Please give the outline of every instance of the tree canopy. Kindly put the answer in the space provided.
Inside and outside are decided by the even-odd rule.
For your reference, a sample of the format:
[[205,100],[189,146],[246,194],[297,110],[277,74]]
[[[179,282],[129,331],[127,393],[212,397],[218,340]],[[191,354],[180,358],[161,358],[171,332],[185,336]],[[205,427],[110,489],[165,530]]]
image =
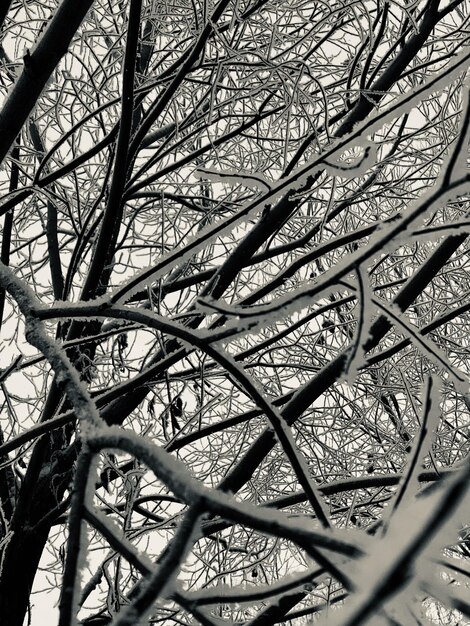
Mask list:
[[330,0],[5,0],[0,8],[0,220],[2,224],[0,260],[1,396],[0,431],[0,614],[8,626],[139,625],[268,626],[274,624],[459,624],[469,617],[470,361],[469,4],[462,0]]

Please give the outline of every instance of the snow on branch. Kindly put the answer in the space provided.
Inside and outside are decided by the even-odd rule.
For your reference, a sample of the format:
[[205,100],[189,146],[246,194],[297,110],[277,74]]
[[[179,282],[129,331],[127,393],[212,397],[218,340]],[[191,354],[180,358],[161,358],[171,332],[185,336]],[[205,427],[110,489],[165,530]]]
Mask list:
[[147,465],[159,480],[183,502],[188,505],[199,504],[204,510],[236,523],[246,525],[261,532],[291,540],[300,545],[309,553],[311,547],[322,548],[354,558],[364,553],[361,534],[337,530],[321,530],[314,528],[310,520],[292,519],[281,512],[259,508],[249,503],[237,501],[234,497],[217,490],[207,488],[191,476],[183,463],[151,442],[148,438],[139,436],[132,431],[115,427],[110,427],[89,437],[88,443],[96,453],[104,449],[118,449],[133,455]]
[[429,376],[423,393],[423,407],[419,431],[415,438],[412,448],[409,455],[409,460],[392,503],[385,514],[383,522],[383,529],[387,526],[390,516],[394,514],[400,506],[406,505],[415,497],[420,486],[419,475],[422,470],[424,457],[432,451],[432,443],[436,436],[441,416],[440,405],[441,396],[437,377]]
[[215,170],[212,168],[198,168],[192,173],[198,180],[208,180],[214,182],[220,182],[232,185],[242,185],[256,190],[269,191],[271,188],[271,183],[260,173],[255,174],[247,171],[240,170],[236,171],[226,170]]
[[440,482],[439,486],[416,498],[406,506],[397,509],[384,536],[369,545],[369,554],[358,563],[355,572],[355,580],[358,590],[342,609],[331,615],[330,619],[320,619],[319,626],[356,626],[365,622],[368,618],[384,609],[393,615],[396,610],[398,620],[405,605],[400,599],[410,583],[416,586],[420,580],[426,581],[428,577],[429,558],[433,558],[434,554],[454,541],[457,535],[459,519],[469,518],[468,493],[470,489],[470,463],[468,458],[459,471]]
[[44,355],[50,364],[57,378],[58,384],[62,383],[74,410],[76,416],[81,422],[83,431],[87,431],[87,427],[102,427],[103,422],[85,384],[81,381],[78,373],[71,363],[69,359],[58,343],[50,338],[44,328],[43,322],[38,318],[35,312],[41,309],[41,305],[32,290],[15,276],[11,270],[0,262],[0,284],[16,301],[25,318],[25,333],[27,341]]

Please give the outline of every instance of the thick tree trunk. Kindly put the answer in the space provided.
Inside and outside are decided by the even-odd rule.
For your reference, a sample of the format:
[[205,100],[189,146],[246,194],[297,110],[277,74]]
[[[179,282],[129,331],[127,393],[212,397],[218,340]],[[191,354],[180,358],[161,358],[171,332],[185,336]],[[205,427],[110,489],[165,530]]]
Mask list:
[[22,532],[12,536],[11,541],[11,549],[8,556],[3,563],[3,571],[9,574],[2,576],[0,599],[0,612],[2,623],[9,626],[22,626],[31,600],[30,593],[44,547],[48,537],[49,527],[46,527],[38,533]]

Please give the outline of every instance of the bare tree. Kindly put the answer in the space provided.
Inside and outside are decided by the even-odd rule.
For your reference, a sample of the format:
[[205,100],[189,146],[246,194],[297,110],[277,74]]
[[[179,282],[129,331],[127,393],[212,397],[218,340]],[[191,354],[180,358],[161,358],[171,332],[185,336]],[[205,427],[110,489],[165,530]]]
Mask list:
[[1,200],[0,324],[2,333],[0,476],[0,615],[8,626],[39,625],[58,619],[59,626],[90,625],[182,624],[267,626],[276,623],[393,624],[456,623],[469,617],[469,377],[470,271],[468,257],[469,210],[469,5],[461,0],[327,2],[304,0],[8,0],[0,8],[1,109],[0,118]]

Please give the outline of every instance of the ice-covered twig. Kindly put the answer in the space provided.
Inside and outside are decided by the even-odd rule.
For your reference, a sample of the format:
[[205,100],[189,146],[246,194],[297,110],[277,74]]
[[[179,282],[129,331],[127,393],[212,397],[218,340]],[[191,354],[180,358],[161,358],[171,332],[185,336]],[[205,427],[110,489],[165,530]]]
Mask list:
[[[177,583],[165,595],[179,601],[184,598],[186,607],[202,606],[221,603],[242,603],[253,602],[270,598],[300,587],[307,587],[313,584],[316,579],[326,572],[323,568],[313,567],[301,573],[288,576],[276,583],[265,586],[249,588],[234,588],[222,585],[218,585],[216,589],[203,589],[192,593],[184,592]],[[146,577],[150,575],[156,571],[156,566],[144,555],[140,553],[118,528],[113,528],[108,519],[99,512],[87,507],[84,512],[84,518],[97,530],[102,534],[112,548],[120,554],[138,571]]]
[[34,293],[15,276],[11,270],[0,262],[0,284],[16,301],[25,319],[25,334],[28,342],[42,352],[50,364],[59,383],[63,383],[66,394],[81,425],[83,443],[74,480],[69,526],[69,537],[60,604],[59,626],[69,625],[73,623],[75,611],[78,600],[75,582],[80,556],[83,551],[82,540],[82,527],[81,508],[85,499],[89,472],[90,456],[86,447],[86,438],[89,433],[102,427],[103,422],[95,405],[86,387],[82,382],[77,371],[59,345],[49,337],[44,328],[44,324],[34,313],[41,307]]
[[376,144],[365,139],[361,144],[361,146],[363,153],[361,156],[354,159],[349,163],[336,160],[337,161],[332,162],[328,160],[325,161],[324,170],[330,175],[348,179],[363,176],[370,168],[376,164],[377,154],[377,148]]
[[60,60],[66,53],[75,34],[93,2],[89,0],[63,0],[55,11],[47,26],[26,57],[23,69],[15,82],[3,104],[0,114],[1,139],[0,144],[0,164],[3,160],[37,102],[42,91],[52,75]]
[[329,252],[368,236],[385,224],[389,220],[383,221],[379,221],[362,228],[332,238],[324,243],[315,246],[315,248],[301,255],[297,258],[284,269],[280,271],[270,280],[265,284],[259,287],[235,305],[229,305],[223,302],[217,301],[213,301],[202,298],[198,298],[197,302],[202,310],[206,309],[210,312],[215,311],[227,315],[237,316],[241,318],[253,316],[253,312],[242,308],[242,305],[252,304],[271,292],[290,278],[299,270],[317,259],[321,258]]
[[456,143],[451,152],[447,161],[443,166],[442,185],[447,187],[451,182],[464,178],[468,173],[469,167],[468,163],[470,140],[470,84],[467,82],[462,92],[462,102],[461,121],[459,131],[456,138]]
[[[107,541],[113,550],[122,556],[139,572],[146,578],[157,575],[158,567],[153,563],[144,555],[139,552],[125,535],[116,531],[105,517],[98,512],[87,507],[84,512],[84,517]],[[167,585],[160,589],[158,594],[172,599],[186,610],[194,615],[201,623],[213,626],[217,623],[211,620],[197,607],[200,603],[194,600],[192,596],[183,591],[176,582],[169,580]],[[177,572],[173,571],[173,579]]]
[[268,324],[274,314],[285,315],[311,303],[312,296],[319,297],[325,292],[357,267],[365,263],[377,253],[382,253],[391,247],[400,245],[402,240],[407,241],[417,221],[423,218],[433,210],[437,210],[445,202],[456,198],[470,191],[470,175],[466,167],[469,135],[468,121],[470,105],[468,95],[469,85],[465,84],[464,108],[461,117],[460,129],[462,135],[448,156],[434,187],[415,202],[402,213],[396,215],[385,224],[370,240],[368,245],[356,251],[327,272],[311,286],[304,286],[286,296],[280,298],[269,304],[256,307],[250,312],[238,313],[247,317],[258,317],[258,328]]

